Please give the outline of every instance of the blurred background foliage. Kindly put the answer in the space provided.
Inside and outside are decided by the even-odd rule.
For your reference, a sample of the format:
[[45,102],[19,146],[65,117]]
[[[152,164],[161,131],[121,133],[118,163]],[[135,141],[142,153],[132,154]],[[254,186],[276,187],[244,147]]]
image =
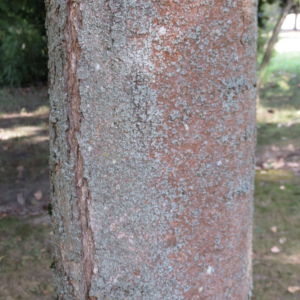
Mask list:
[[[259,86],[261,80],[264,75],[264,72],[274,54],[274,47],[278,40],[279,34],[285,20],[288,15],[293,13],[297,16],[300,12],[300,0],[258,0],[257,16],[258,24],[258,41],[257,64],[258,68]],[[294,26],[294,30],[296,30],[296,25],[297,19],[296,17]]]
[[[47,79],[47,42],[45,26],[45,9],[44,0],[0,0],[0,86],[27,86],[39,83],[46,83]],[[268,41],[273,30],[284,9],[292,1],[294,10],[299,8],[299,0],[258,0],[258,6],[257,17],[259,30],[258,47],[258,65],[260,65],[266,51]]]
[[45,25],[45,9],[43,0],[1,0],[0,5],[0,86],[23,86],[46,82],[47,78],[47,47]]

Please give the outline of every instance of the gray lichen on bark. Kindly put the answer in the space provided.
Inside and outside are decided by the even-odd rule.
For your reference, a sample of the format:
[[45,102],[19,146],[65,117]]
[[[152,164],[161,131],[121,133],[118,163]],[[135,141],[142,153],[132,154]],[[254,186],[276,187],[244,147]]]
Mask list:
[[255,131],[255,9],[252,1],[176,1],[134,0],[69,1],[55,0],[48,3],[48,20],[51,116],[51,160],[56,250],[58,261],[58,288],[61,299],[167,299],[245,299],[251,286],[250,257],[254,143]]

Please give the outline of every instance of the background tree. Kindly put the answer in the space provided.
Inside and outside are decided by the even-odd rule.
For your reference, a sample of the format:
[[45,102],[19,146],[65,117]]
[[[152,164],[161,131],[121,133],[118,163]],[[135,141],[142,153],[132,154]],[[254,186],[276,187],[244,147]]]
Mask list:
[[56,254],[56,273],[59,299],[247,299],[251,288],[252,195],[253,191],[255,124],[256,7],[252,1],[158,1],[154,0],[132,1],[70,1],[54,0],[47,3],[48,15],[47,19],[49,40],[50,94],[51,107],[50,124],[53,214]]
[[0,1],[0,85],[11,85],[15,86],[32,84],[38,82],[45,82],[47,78],[47,54],[45,30],[45,9],[43,0],[14,0],[12,1]]
[[268,0],[266,1],[260,0],[258,6],[258,25],[264,32],[267,20],[269,19],[268,13],[266,11],[266,4],[271,4],[278,3],[279,9],[278,13],[276,16],[276,20],[273,28],[272,28],[270,36],[265,43],[258,44],[261,48],[262,54],[263,52],[262,58],[259,64],[259,71],[263,71],[269,63],[272,55],[272,52],[277,41],[278,41],[278,37],[284,21],[289,13],[293,12],[297,13],[299,9],[299,1],[295,0]]

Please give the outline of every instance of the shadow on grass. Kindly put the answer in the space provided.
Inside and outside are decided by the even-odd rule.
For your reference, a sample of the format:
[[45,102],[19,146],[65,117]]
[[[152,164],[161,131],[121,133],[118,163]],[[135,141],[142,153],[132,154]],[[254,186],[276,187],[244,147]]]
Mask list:
[[0,299],[25,299],[23,300],[42,299],[46,300],[54,299],[54,290],[52,282],[52,277],[50,267],[51,263],[50,244],[50,230],[49,225],[40,224],[37,226],[22,220],[10,217],[1,219],[0,220]]
[[42,114],[20,114],[6,115],[8,114],[0,116],[0,128],[3,129],[15,127],[26,126],[47,126],[48,122],[48,113],[44,113]]
[[280,73],[276,76],[274,75],[271,81],[267,82],[261,90],[260,93],[261,101],[261,105],[265,107],[272,108],[276,109],[285,108],[300,110],[300,88],[299,90],[300,83],[300,74],[286,73]]
[[281,144],[283,145],[288,143],[292,140],[299,139],[300,135],[300,123],[290,125],[288,124],[265,123],[261,123],[258,127],[257,142],[260,146],[267,145]]
[[278,258],[274,260],[272,257],[267,257],[259,260],[254,260],[253,265],[254,272],[254,276],[253,280],[256,287],[252,300],[299,300],[299,293],[292,294],[294,293],[289,292],[289,288],[298,286],[299,282],[298,273],[299,275],[299,265],[288,263],[280,262],[280,259]]
[[43,213],[49,202],[49,193],[48,160],[49,155],[48,144],[48,122],[47,91],[45,87],[44,88],[20,89],[12,90],[6,89],[0,90],[0,214],[11,214],[18,215]]
[[[1,143],[0,154],[0,184],[2,183],[19,180],[29,181],[33,181],[39,178],[41,174],[48,173],[48,152],[49,154],[48,145],[48,141],[46,140],[40,142],[32,143],[28,138],[13,138],[8,140]],[[40,133],[45,131],[43,129],[41,132],[37,132],[37,136],[29,136],[32,137],[38,137],[42,140]],[[44,135],[45,139],[48,138]]]
[[4,88],[0,90],[0,115],[6,113],[12,113],[31,112],[35,111],[42,106],[48,106],[48,96],[46,87],[43,86],[38,88],[34,87],[14,89]]
[[291,172],[280,170],[272,170],[266,171],[257,171],[256,181],[255,202],[254,235],[254,243],[253,247],[254,257],[253,261],[254,271],[254,300],[293,299],[299,299],[299,293],[294,294],[288,291],[289,287],[299,286],[300,260],[300,243],[299,239],[300,233],[300,217],[299,213],[300,209],[300,179]]
[[48,104],[46,88],[35,88],[31,89],[18,89],[14,90],[6,89],[0,90],[0,277],[0,299],[43,299],[47,300],[54,299],[54,287],[53,289],[49,242],[50,238],[50,229],[48,212],[49,192],[48,159],[49,155],[48,143]]

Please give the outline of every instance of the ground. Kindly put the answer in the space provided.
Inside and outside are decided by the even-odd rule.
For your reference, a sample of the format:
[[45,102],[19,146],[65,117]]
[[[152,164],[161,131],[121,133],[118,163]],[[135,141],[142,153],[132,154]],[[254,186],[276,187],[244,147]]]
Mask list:
[[49,241],[51,232],[49,216],[47,212],[49,201],[48,154],[48,114],[49,110],[47,92],[46,87],[21,89],[0,89],[0,96],[0,278],[0,299],[6,300],[23,299],[54,299],[54,290],[52,282],[50,245]]
[[256,156],[257,165],[255,188],[254,241],[253,245],[254,291],[253,300],[277,300],[300,299],[300,217],[300,100],[300,32],[283,32],[276,47],[277,51],[265,73],[262,83],[257,108],[257,121],[258,131]]
[[[254,283],[253,300],[279,300],[300,299],[300,200],[300,84],[300,53],[296,51],[291,53],[282,46],[285,38],[290,41],[291,36],[285,33],[278,47],[278,53],[272,61],[264,77],[257,108],[258,130],[254,227],[253,263],[254,273]],[[0,277],[0,300],[29,299],[55,299],[51,267],[53,263],[50,248],[51,228],[48,212],[49,196],[48,161],[48,104],[47,89],[43,87],[21,89],[0,89]],[[289,50],[293,49],[290,43]]]
[[21,215],[31,215],[38,214],[47,207],[49,200],[48,159],[48,109],[47,91],[45,87],[39,88],[16,89],[12,90],[4,89],[0,92],[1,101],[0,120],[0,139],[1,143],[0,152],[0,176],[1,180],[0,189],[0,214]]

